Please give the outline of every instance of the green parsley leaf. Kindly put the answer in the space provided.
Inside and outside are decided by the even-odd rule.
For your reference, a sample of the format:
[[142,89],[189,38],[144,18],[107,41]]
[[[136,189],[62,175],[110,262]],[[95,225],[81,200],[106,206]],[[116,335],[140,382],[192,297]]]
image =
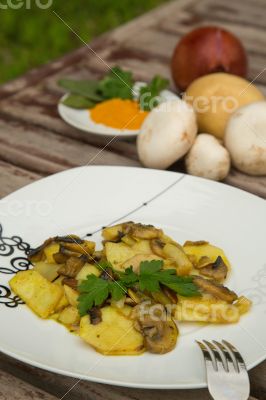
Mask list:
[[82,281],[78,288],[81,294],[78,299],[79,305],[78,303],[78,308],[81,316],[85,315],[88,310],[95,306],[101,305],[108,297],[109,293],[109,285],[108,281],[99,278],[92,274],[87,276],[86,280]]
[[139,99],[141,109],[145,111],[150,111],[159,104],[160,100],[158,98],[162,90],[164,90],[169,84],[169,80],[162,77],[158,75],[156,75],[149,84],[145,85],[140,88]]
[[114,282],[109,282],[109,289],[113,300],[118,301],[125,296],[125,294],[127,291],[126,287],[121,283],[123,282],[116,281],[112,281]]
[[125,286],[129,286],[130,287],[136,283],[138,282],[139,278],[137,274],[133,272],[133,268],[132,267],[128,267],[124,272],[117,272],[121,281]]
[[122,70],[119,66],[112,68],[110,72],[99,82],[99,88],[100,92],[105,99],[117,98],[126,99],[133,99],[133,86],[134,82],[133,79],[132,72]]

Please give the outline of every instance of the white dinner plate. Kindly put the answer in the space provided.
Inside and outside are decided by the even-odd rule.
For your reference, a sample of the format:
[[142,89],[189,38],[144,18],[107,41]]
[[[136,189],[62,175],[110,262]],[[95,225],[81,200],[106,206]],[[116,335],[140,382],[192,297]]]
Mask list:
[[[32,365],[65,375],[102,383],[142,388],[199,388],[207,386],[202,356],[195,339],[226,339],[235,344],[245,359],[249,369],[266,359],[266,335],[265,312],[266,281],[265,274],[266,202],[258,197],[220,183],[171,172],[135,168],[90,166],[68,170],[41,180],[19,190],[0,201],[1,236],[0,241],[0,350],[9,355]],[[145,353],[139,356],[102,356],[87,345],[77,336],[72,335],[62,326],[51,320],[42,320],[36,316],[9,291],[8,281],[16,272],[29,267],[26,257],[29,247],[35,247],[51,236],[73,233],[83,236],[87,234],[100,245],[100,227],[127,220],[153,224],[181,243],[187,240],[207,240],[223,248],[234,268],[226,284],[233,290],[250,298],[254,303],[250,312],[242,317],[240,323],[229,325],[215,325],[179,324],[180,334],[177,346],[172,352],[162,355]]]
[[[58,110],[59,114],[63,120],[72,126],[78,129],[91,133],[107,137],[112,137],[116,136],[119,138],[128,138],[137,136],[139,130],[119,129],[109,127],[103,124],[96,123],[91,119],[89,110],[80,110],[69,107],[63,104],[62,102],[69,94],[65,94],[60,100],[58,104]],[[166,101],[175,99],[180,98],[175,94],[168,90],[163,90],[160,95],[162,101]],[[139,92],[140,87],[145,84],[142,82],[136,82],[133,88],[135,95]]]

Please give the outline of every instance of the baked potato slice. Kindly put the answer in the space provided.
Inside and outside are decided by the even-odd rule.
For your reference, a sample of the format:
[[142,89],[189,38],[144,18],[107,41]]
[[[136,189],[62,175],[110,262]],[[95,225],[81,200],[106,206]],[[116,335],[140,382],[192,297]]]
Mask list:
[[97,276],[100,276],[101,272],[96,266],[92,264],[86,263],[79,272],[76,277],[76,279],[79,281],[84,280],[88,277],[86,276],[93,274]]
[[122,311],[111,306],[108,306],[101,309],[101,315],[102,321],[94,326],[91,322],[89,315],[81,318],[80,327],[80,336],[84,341],[92,346],[99,352],[106,355],[135,355],[140,354],[145,351],[143,335],[134,328],[134,322]]
[[222,249],[207,242],[186,242],[183,247],[184,251],[187,255],[192,256],[195,260],[196,263],[199,263],[202,258],[203,260],[203,257],[208,257],[213,264],[217,259],[220,256],[223,260],[227,267],[230,269],[230,264],[223,250]]
[[18,272],[10,281],[10,287],[36,314],[42,318],[46,318],[53,314],[55,310],[63,295],[63,291],[62,287],[50,282],[46,279],[40,274],[36,271],[32,270]]
[[193,269],[193,265],[186,254],[181,246],[170,243],[167,243],[163,248],[164,253],[167,258],[174,261],[176,265],[176,269],[177,275],[189,275]]
[[105,249],[107,261],[110,262],[113,267],[118,270],[123,270],[123,263],[127,260],[133,257],[137,253],[131,247],[123,243],[118,243],[108,242],[106,243],[105,244]]

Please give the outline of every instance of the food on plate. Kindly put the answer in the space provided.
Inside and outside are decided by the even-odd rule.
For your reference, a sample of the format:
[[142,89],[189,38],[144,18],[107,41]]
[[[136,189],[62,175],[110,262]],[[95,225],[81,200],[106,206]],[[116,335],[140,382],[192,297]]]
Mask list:
[[218,138],[223,139],[227,123],[232,113],[244,105],[258,101],[264,100],[264,96],[260,90],[256,86],[244,79],[237,76],[225,73],[213,73],[199,78],[192,82],[187,89],[184,97],[187,102],[193,106],[197,114],[197,120],[199,128],[199,132],[206,132],[215,136]]
[[[158,75],[154,76],[149,83],[143,83],[137,88],[133,78],[132,72],[124,70],[117,66],[109,70],[103,78],[97,81],[89,80],[60,79],[57,83],[69,93],[63,98],[62,103],[69,107],[79,109],[90,109],[92,113],[92,118],[95,122],[104,124],[108,126],[116,128],[117,126],[122,129],[128,123],[127,129],[138,129],[142,121],[150,110],[159,104],[161,100],[159,97],[161,92],[168,87],[170,81]],[[133,111],[139,119],[139,123],[133,124]],[[114,121],[107,117],[110,113]],[[129,122],[130,117],[132,120],[132,128]],[[123,122],[117,122],[116,119],[120,121],[123,116]],[[121,114],[121,116],[115,114],[117,113]],[[128,117],[127,121],[124,120]]]
[[162,103],[151,111],[145,120],[141,128],[137,141],[137,148],[140,161],[146,167],[161,169],[165,169],[185,155],[194,142],[197,132],[197,126],[195,113],[190,105],[184,101],[178,99]]
[[99,123],[114,128],[120,129],[124,129],[139,130],[144,120],[149,112],[141,110],[138,102],[133,100],[125,100],[118,98],[108,100],[104,101],[98,104],[90,110],[90,117],[95,123]]
[[195,141],[186,156],[185,160],[187,172],[191,175],[198,176],[218,181],[223,180],[228,175],[230,168],[230,156],[228,152],[215,137],[209,134],[203,133],[197,136]]
[[231,156],[233,165],[241,171],[251,175],[266,175],[266,101],[252,103],[240,108],[230,118],[226,128],[225,139],[225,144]]
[[100,353],[107,355],[138,355],[146,351],[158,354],[164,354],[174,349],[179,338],[178,322],[236,323],[251,308],[251,302],[243,296],[239,297],[223,284],[231,268],[223,250],[205,241],[186,241],[183,246],[165,234],[162,229],[149,225],[131,222],[125,222],[102,229],[103,243],[102,250],[96,250],[94,242],[82,239],[75,235],[59,236],[48,239],[40,246],[30,252],[29,259],[34,267],[30,270],[18,272],[10,281],[10,287],[39,317],[52,319],[64,325]]
[[213,26],[204,26],[196,29],[183,36],[177,45],[174,51],[171,64],[172,75],[176,85],[181,90],[186,90],[189,85],[196,79],[204,75],[216,72],[225,72],[245,77],[247,73],[247,57],[244,48],[238,38],[231,33],[219,27]]

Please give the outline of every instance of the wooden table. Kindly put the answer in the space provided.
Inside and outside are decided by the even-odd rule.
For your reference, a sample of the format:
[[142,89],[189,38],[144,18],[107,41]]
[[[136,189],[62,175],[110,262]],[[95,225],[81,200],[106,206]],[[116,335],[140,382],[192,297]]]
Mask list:
[[[249,54],[250,63],[249,76],[251,80],[257,76],[256,83],[266,94],[266,73],[260,73],[266,66],[266,44],[265,33],[266,13],[265,0],[181,0],[171,2],[149,13],[94,40],[89,46],[97,53],[98,57],[85,45],[79,49],[47,65],[32,71],[0,88],[0,197],[44,176],[69,168],[87,164],[98,164],[139,166],[134,142],[130,142],[115,140],[108,144],[107,140],[88,135],[65,124],[58,116],[56,105],[62,93],[56,83],[58,78],[64,76],[79,78],[98,78],[106,71],[106,66],[100,58],[110,65],[118,64],[134,71],[135,78],[139,80],[149,80],[151,76],[157,73],[170,77],[169,68],[169,61],[176,43],[180,36],[195,27],[205,24],[217,24],[230,30],[242,40]],[[53,400],[61,398],[77,380],[47,372],[28,366],[3,355],[0,358],[0,400],[17,400],[36,399]],[[87,382],[79,382],[64,399],[144,400],[175,399],[210,399],[207,390],[189,391],[164,391],[140,390],[106,386]],[[254,178],[232,170],[225,182],[266,198],[266,177]],[[250,372],[253,397],[257,399],[266,399],[266,361]],[[63,23],[55,14],[51,13],[51,18],[58,18],[58,24]],[[177,171],[180,167],[180,163],[171,168]]]

